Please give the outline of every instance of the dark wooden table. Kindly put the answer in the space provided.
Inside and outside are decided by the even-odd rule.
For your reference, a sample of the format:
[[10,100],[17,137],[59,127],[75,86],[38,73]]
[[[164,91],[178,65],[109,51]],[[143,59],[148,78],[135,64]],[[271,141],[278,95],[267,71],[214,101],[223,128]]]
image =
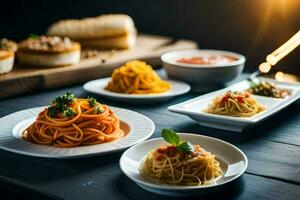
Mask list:
[[[168,106],[193,98],[200,94],[190,93],[165,103],[152,105],[129,105],[111,102],[86,92],[79,86],[68,87],[64,88],[2,100],[0,100],[0,117],[16,111],[38,106],[48,105],[53,97],[60,95],[68,91],[73,91],[78,97],[95,96],[102,103],[131,109],[146,115],[154,121],[156,128],[153,137],[159,137],[161,128],[171,128],[179,132],[189,132],[216,137],[235,144],[245,152],[249,160],[249,165],[245,174],[238,180],[224,188],[218,188],[218,191],[197,198],[202,199],[268,199],[272,200],[279,199],[300,199],[300,101],[296,102],[276,115],[255,127],[242,133],[229,132],[200,126],[194,121],[185,116],[172,113],[167,110]],[[35,199],[81,199],[122,200],[131,199],[136,200],[175,199],[150,193],[140,188],[122,174],[118,162],[122,152],[95,157],[63,160],[38,158],[31,157],[0,151],[0,190],[1,194],[9,195],[9,199],[25,197]]]

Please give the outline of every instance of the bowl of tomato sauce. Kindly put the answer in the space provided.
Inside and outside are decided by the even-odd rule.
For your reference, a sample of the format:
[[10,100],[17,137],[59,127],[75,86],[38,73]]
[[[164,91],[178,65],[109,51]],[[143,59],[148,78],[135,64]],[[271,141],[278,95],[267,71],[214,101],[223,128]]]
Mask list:
[[163,63],[163,66],[167,73],[169,78],[174,79],[180,80],[188,83],[191,85],[193,90],[198,90],[203,91],[212,89],[223,86],[227,83],[233,80],[239,76],[243,70],[246,58],[244,56],[238,53],[228,51],[218,50],[208,50],[194,49],[192,50],[180,50],[168,52],[162,55],[161,59]]

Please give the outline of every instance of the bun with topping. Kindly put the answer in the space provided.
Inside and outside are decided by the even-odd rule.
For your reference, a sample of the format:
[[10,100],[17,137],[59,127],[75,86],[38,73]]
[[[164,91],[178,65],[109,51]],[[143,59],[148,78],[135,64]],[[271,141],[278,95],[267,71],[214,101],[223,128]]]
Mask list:
[[80,59],[80,55],[81,47],[78,42],[71,41],[68,37],[48,36],[35,36],[27,39],[23,41],[18,44],[18,51],[17,55],[20,63],[26,65],[30,65],[52,67],[70,65],[78,63]]

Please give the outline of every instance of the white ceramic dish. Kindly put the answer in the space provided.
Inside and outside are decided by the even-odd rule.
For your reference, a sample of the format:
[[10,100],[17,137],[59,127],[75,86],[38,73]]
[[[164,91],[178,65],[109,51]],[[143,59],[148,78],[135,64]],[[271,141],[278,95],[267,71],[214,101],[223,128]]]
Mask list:
[[86,91],[94,93],[114,100],[126,102],[131,103],[155,103],[164,101],[174,97],[180,95],[187,93],[190,89],[189,85],[183,82],[170,80],[166,80],[172,84],[172,87],[170,91],[164,93],[154,94],[123,94],[119,93],[111,92],[105,89],[107,85],[111,78],[102,78],[85,83],[83,87]]
[[[191,50],[181,50],[173,51],[166,53],[161,56],[161,61],[162,59],[164,69],[167,71],[168,76],[172,79],[180,80],[189,83],[192,87],[193,90],[209,90],[216,87],[221,86],[231,81],[235,78],[240,75],[244,67],[245,59],[243,55],[236,53],[227,51],[217,50],[193,49]],[[199,56],[203,56],[206,55],[219,55],[232,56],[238,60],[228,63],[208,64],[189,64],[177,62],[178,59]]]
[[204,108],[205,109],[215,96],[223,95],[227,90],[238,91],[243,91],[249,88],[249,83],[247,80],[239,82],[228,87],[224,89],[209,93],[181,103],[168,107],[170,111],[186,115],[195,120],[199,122],[200,125],[221,129],[239,132],[243,131],[246,128],[254,125],[268,118],[281,110],[298,99],[300,96],[300,84],[295,84],[279,82],[271,79],[259,78],[261,80],[266,80],[275,83],[278,87],[283,88],[290,89],[293,93],[285,99],[279,99],[268,97],[253,95],[255,99],[266,107],[266,110],[251,117],[234,117],[218,115],[211,114],[203,112]]
[[193,144],[197,144],[216,155],[216,156],[224,173],[221,177],[216,179],[215,183],[211,185],[199,186],[180,186],[165,184],[160,184],[144,177],[140,173],[140,168],[143,163],[144,158],[148,152],[166,143],[163,138],[152,139],[136,145],[130,148],[124,152],[120,160],[120,167],[124,174],[138,185],[148,191],[159,194],[174,196],[184,196],[195,195],[207,192],[208,189],[213,189],[214,187],[221,186],[234,180],[241,176],[246,170],[248,163],[246,155],[239,149],[231,144],[221,140],[207,136],[184,133],[180,133],[179,135],[181,139],[191,142]]
[[39,112],[40,112],[46,107],[37,107],[13,113],[2,118],[0,118],[0,149],[20,154],[37,157],[58,158],[70,158],[92,156],[122,150],[147,139],[153,134],[155,127],[151,119],[143,115],[136,112],[121,108],[111,107],[112,109],[117,115],[121,121],[122,128],[126,129],[127,135],[123,138],[112,142],[94,145],[69,148],[60,148],[52,146],[35,144],[31,143],[20,138],[21,133],[34,121]]

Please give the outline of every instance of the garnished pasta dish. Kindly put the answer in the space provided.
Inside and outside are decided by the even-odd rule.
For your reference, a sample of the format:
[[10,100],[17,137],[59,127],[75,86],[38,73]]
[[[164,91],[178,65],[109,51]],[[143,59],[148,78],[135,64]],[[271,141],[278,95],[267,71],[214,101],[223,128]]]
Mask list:
[[214,182],[216,178],[221,176],[223,172],[218,161],[216,160],[215,155],[207,151],[198,145],[193,145],[187,141],[181,141],[178,135],[172,130],[164,129],[162,133],[163,138],[170,144],[161,146],[149,152],[145,160],[142,165],[141,170],[141,174],[145,177],[150,178],[158,182],[163,183],[181,185],[189,186],[206,185],[210,184]]
[[251,96],[249,92],[235,92],[229,91],[224,94],[225,95],[215,97],[212,102],[204,111],[205,112],[213,114],[230,116],[237,117],[250,117],[261,112],[265,110],[265,107],[258,102]]
[[77,98],[71,93],[69,92],[64,95],[56,98],[49,107],[42,111],[37,117],[34,123],[29,126],[22,134],[23,139],[33,143],[49,145],[53,145],[59,147],[71,147],[103,143],[115,140],[123,137],[124,133],[120,126],[120,121],[113,111],[108,106],[100,104],[96,99],[92,98],[83,99]]
[[169,91],[171,88],[171,84],[161,79],[152,68],[152,67],[144,62],[136,60],[128,62],[124,65],[118,68],[113,71],[111,80],[107,85],[106,89],[113,92],[129,94],[146,94],[161,93]]

